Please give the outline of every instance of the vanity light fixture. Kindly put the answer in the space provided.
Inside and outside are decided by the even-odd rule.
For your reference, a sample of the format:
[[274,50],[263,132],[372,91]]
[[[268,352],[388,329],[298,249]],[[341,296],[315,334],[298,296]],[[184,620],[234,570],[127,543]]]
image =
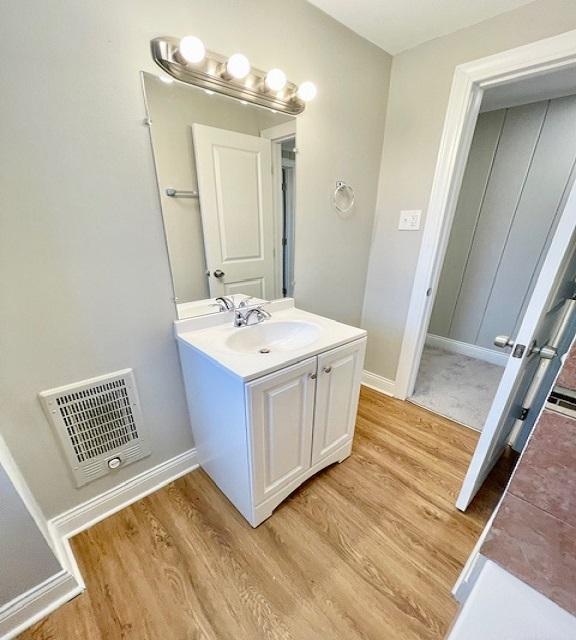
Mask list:
[[250,73],[251,67],[250,63],[247,57],[240,53],[235,53],[227,60],[226,69],[227,73],[233,78],[240,80],[244,79]]
[[308,102],[312,100],[316,97],[317,91],[315,84],[310,81],[306,81],[299,86],[297,94],[299,98],[305,102]]
[[266,75],[265,80],[265,84],[268,89],[272,91],[281,91],[286,86],[287,82],[287,76],[281,69],[275,68],[269,71]]
[[248,57],[238,52],[228,58],[206,49],[202,41],[195,36],[186,36],[180,40],[172,37],[158,37],[151,40],[151,51],[153,59],[169,77],[202,88],[208,93],[219,93],[250,103],[265,107],[281,113],[297,115],[304,111],[306,103],[316,96],[316,86],[308,80],[299,86],[288,81],[286,74],[280,69],[274,68],[267,72],[251,67]]
[[206,50],[202,41],[198,38],[194,36],[186,36],[180,40],[179,47],[179,51],[182,57],[188,62],[193,64],[197,64],[203,61],[206,55]]

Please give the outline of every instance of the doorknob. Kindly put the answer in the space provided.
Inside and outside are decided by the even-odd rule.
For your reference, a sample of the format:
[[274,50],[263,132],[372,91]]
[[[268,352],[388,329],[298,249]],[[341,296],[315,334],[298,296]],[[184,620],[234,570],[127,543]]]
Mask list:
[[495,337],[494,341],[494,345],[500,348],[512,347],[514,344],[514,340],[507,336],[500,335]]
[[540,358],[544,359],[551,360],[557,355],[557,348],[548,345],[544,345],[541,347],[537,347],[535,343],[534,345],[530,350],[530,354],[535,353],[539,354]]
[[219,279],[225,276],[225,272],[219,269],[218,269],[213,272],[214,277],[218,278]]

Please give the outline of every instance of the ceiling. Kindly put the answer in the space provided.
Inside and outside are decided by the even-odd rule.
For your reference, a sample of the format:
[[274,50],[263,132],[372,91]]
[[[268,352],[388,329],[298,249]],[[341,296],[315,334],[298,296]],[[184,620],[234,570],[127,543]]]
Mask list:
[[392,54],[395,54],[427,41],[453,32],[530,3],[534,0],[308,0],[313,4],[360,35]]

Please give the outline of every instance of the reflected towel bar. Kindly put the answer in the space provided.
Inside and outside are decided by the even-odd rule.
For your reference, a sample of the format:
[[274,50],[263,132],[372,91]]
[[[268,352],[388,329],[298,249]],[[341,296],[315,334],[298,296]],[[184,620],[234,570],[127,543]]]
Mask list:
[[177,198],[198,198],[199,196],[198,191],[191,191],[179,190],[172,188],[166,188],[165,192],[167,196]]

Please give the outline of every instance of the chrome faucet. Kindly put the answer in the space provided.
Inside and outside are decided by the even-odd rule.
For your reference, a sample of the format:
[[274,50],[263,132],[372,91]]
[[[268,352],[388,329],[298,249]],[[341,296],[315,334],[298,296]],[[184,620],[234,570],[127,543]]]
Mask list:
[[238,307],[239,308],[245,308],[249,306],[249,301],[255,298],[253,297],[255,296],[246,296],[248,297],[244,298],[239,302]]
[[219,311],[228,311],[235,310],[235,304],[233,298],[230,296],[222,296],[215,298],[215,302],[219,308]]
[[[260,323],[271,317],[270,313],[264,310],[262,306],[255,306],[251,307],[235,308],[234,325],[236,327],[243,327]],[[249,320],[255,315],[256,319],[253,323]]]

